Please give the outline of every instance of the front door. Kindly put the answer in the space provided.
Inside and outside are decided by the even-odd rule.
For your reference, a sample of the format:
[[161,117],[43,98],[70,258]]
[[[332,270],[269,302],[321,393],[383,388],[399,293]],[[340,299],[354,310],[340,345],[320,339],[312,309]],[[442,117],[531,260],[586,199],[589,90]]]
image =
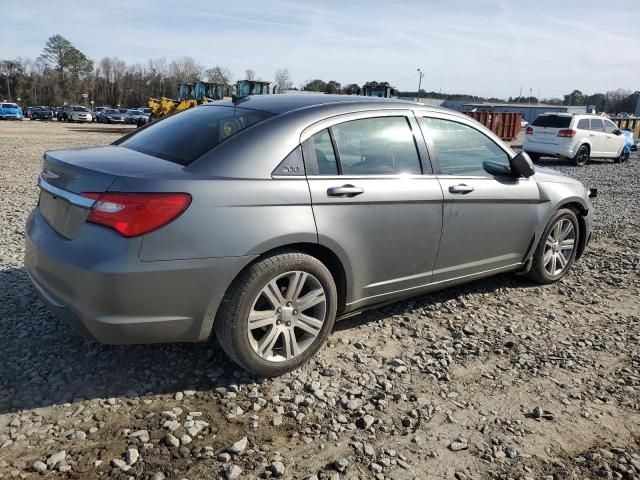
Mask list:
[[493,162],[509,167],[510,157],[504,148],[470,122],[443,113],[421,118],[427,139],[434,152],[434,166],[444,194],[442,239],[434,270],[433,283],[439,283],[472,275],[512,268],[520,264],[533,241],[537,224],[540,197],[537,185],[533,179],[517,178],[506,175],[502,177],[491,176],[483,167],[483,162]]
[[421,132],[411,112],[401,111],[385,111],[378,114],[351,114],[322,124],[322,128],[303,142],[303,152],[320,244],[325,245],[339,254],[346,268],[349,288],[346,300],[348,310],[385,300],[390,294],[403,292],[412,293],[430,282],[440,239],[442,220],[442,193],[439,183],[432,173]]

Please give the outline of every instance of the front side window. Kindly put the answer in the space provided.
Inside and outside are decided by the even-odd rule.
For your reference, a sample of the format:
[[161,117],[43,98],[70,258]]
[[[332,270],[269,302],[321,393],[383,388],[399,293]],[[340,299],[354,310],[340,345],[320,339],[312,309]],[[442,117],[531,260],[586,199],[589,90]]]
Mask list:
[[606,133],[611,134],[619,128],[612,122],[608,120],[605,120],[604,123],[604,128]]
[[421,173],[420,161],[412,131],[406,117],[379,117],[350,121],[336,125],[332,127],[343,175],[380,175],[417,174]]
[[604,128],[603,124],[603,120],[601,119],[592,118],[591,121],[591,129],[592,131],[603,132],[603,128]]
[[488,137],[474,128],[458,122],[435,118],[424,117],[423,119],[433,143],[440,167],[441,174],[446,175],[469,176],[491,176],[483,167],[483,162],[492,162],[510,167],[508,154]]

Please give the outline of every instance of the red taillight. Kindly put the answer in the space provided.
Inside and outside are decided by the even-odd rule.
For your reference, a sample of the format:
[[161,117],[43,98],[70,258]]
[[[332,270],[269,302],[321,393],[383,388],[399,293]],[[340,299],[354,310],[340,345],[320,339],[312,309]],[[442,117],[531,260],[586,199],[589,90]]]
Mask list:
[[563,130],[559,130],[557,136],[560,137],[573,137],[577,134],[576,130],[570,129],[561,129]]
[[96,200],[88,216],[87,221],[112,228],[125,237],[132,237],[148,233],[167,224],[184,212],[191,202],[191,195],[184,193],[130,193],[107,192],[103,193],[83,193],[82,195]]
[[526,127],[526,132],[524,133],[528,134],[526,135],[533,134],[533,128],[529,126],[530,127]]

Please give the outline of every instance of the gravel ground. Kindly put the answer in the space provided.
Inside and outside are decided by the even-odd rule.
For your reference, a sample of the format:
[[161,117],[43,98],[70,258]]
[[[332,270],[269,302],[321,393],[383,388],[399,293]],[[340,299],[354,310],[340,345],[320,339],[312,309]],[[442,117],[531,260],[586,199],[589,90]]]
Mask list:
[[38,198],[35,183],[45,149],[110,143],[122,133],[122,128],[26,122],[0,123],[0,213],[0,478],[128,478],[159,479],[242,478],[327,479],[640,478],[640,227],[640,178],[637,155],[624,165],[598,161],[579,169],[557,160],[543,161],[600,189],[595,204],[595,237],[584,257],[561,283],[541,288],[513,275],[504,275],[410,300],[339,322],[326,347],[305,368],[280,378],[267,380],[250,377],[227,360],[214,341],[195,345],[103,346],[85,340],[48,313],[29,284],[22,266],[25,218]]

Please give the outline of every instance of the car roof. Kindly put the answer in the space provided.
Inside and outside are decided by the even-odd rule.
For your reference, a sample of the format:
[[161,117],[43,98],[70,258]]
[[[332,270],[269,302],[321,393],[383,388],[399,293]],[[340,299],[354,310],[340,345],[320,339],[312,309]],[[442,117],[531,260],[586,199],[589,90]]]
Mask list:
[[287,113],[296,110],[312,107],[332,106],[338,104],[353,104],[361,108],[409,108],[413,106],[425,106],[421,103],[405,100],[373,97],[346,95],[312,94],[275,94],[271,95],[255,95],[244,97],[235,100],[224,100],[211,102],[205,105],[234,106],[280,114]]

